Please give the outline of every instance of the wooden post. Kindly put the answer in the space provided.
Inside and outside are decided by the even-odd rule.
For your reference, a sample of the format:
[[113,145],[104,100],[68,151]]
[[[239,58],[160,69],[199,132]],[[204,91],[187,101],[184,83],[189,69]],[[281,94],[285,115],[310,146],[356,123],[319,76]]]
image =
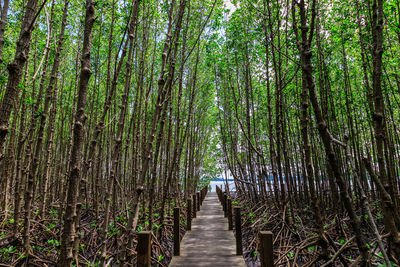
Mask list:
[[138,235],[137,254],[137,266],[140,267],[151,267],[151,241],[152,233],[149,231],[142,231],[138,233]]
[[223,196],[223,206],[224,216],[226,219],[227,215],[227,193],[225,192]]
[[192,195],[193,201],[193,218],[196,218],[197,214],[196,216],[197,211],[197,207],[196,194],[194,194]]
[[174,256],[179,256],[180,254],[180,209],[179,207],[175,207],[174,210]]
[[220,202],[221,203],[220,189],[219,188],[217,184],[216,187],[216,191],[218,198],[218,199]]
[[240,207],[236,207],[234,208],[235,212],[235,221],[236,239],[236,253],[237,255],[241,255],[243,254],[242,241],[242,237],[241,218],[241,209]]
[[187,230],[191,230],[191,226],[192,214],[191,215],[192,209],[192,201],[189,197],[189,199],[187,199]]
[[228,216],[228,230],[233,230],[232,209],[232,199],[230,198],[228,198],[227,214]]
[[259,233],[260,247],[260,255],[261,267],[274,267],[273,250],[273,245],[272,232],[270,231],[262,231]]
[[197,211],[200,211],[200,203],[201,205],[200,200],[201,202],[200,198],[200,194],[198,191],[196,195],[197,195]]

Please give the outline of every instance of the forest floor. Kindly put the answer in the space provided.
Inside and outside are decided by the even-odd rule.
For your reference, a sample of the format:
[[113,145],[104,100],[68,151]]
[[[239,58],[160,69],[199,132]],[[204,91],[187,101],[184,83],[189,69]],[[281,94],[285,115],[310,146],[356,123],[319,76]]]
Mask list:
[[[259,267],[257,233],[262,230],[272,231],[274,236],[275,266],[322,266],[327,261],[319,258],[321,248],[318,243],[317,232],[313,217],[313,213],[308,205],[303,208],[286,206],[285,212],[277,208],[272,199],[263,200],[258,203],[253,203],[243,198],[237,197],[234,201],[242,206],[242,216],[244,251],[244,257],[248,267]],[[324,228],[329,244],[330,257],[336,257],[335,266],[351,266],[358,257],[358,249],[355,243],[348,217],[345,212],[333,207],[324,207]],[[53,207],[47,210],[48,215],[44,221],[37,216],[32,219],[31,241],[32,254],[29,260],[29,266],[55,266],[59,252],[59,238],[61,227],[58,218],[58,209]],[[97,223],[105,221],[102,213],[98,219],[95,211],[90,205],[82,208],[81,240],[77,248],[79,252],[77,261],[75,266],[98,266],[101,254],[101,230],[103,225]],[[20,232],[15,239],[11,234],[14,228],[14,220],[10,218],[0,225],[0,266],[24,266],[27,260],[25,256]],[[157,233],[160,226],[158,221],[154,221],[153,228],[154,232],[152,250],[152,266],[167,266],[172,259],[173,239],[172,204],[168,209],[162,234]],[[116,220],[110,223],[107,238],[107,261],[112,266],[119,266],[118,255],[126,220],[124,211],[115,216]],[[356,213],[361,217],[363,233],[367,239],[367,246],[371,248],[371,258],[374,266],[384,266],[382,253],[381,253],[366,217],[360,208]],[[380,211],[380,206],[378,202],[371,204],[373,214],[377,222],[382,237],[383,235],[383,217]],[[149,228],[147,218],[141,217],[136,232]],[[135,241],[130,256],[134,267],[135,261]],[[181,225],[181,234],[185,233],[186,222],[182,219]],[[182,208],[182,217],[186,219],[186,209]],[[156,209],[153,215],[157,218],[160,211]],[[341,254],[336,252],[341,249]]]
[[[317,229],[313,219],[313,213],[308,205],[304,208],[294,207],[289,210],[286,205],[285,212],[275,207],[273,199],[263,200],[258,203],[252,203],[238,197],[236,201],[241,203],[242,209],[243,238],[244,248],[244,255],[246,263],[249,267],[257,267],[260,263],[259,257],[257,252],[258,248],[257,234],[261,231],[272,231],[274,240],[274,253],[275,257],[274,261],[276,266],[322,266],[328,261],[320,258],[321,247],[318,243]],[[357,247],[355,243],[348,216],[344,211],[326,207],[323,215],[325,219],[324,230],[329,243],[329,257],[335,257],[334,266],[357,266],[356,260],[359,255]],[[357,210],[357,214],[361,217],[363,232],[366,238],[367,247],[371,248],[371,258],[373,266],[385,266],[382,253],[376,243],[375,237],[368,222],[366,217],[361,210]],[[383,217],[380,212],[379,203],[372,203],[373,210],[372,211],[376,219],[381,236],[383,236]],[[343,250],[338,253],[338,250]]]
[[[59,255],[60,243],[59,241],[61,226],[58,219],[58,210],[54,208],[48,210],[49,217],[44,220],[42,220],[36,216],[32,221],[32,228],[30,234],[31,238],[32,254],[29,258],[29,264],[27,264],[27,258],[24,253],[24,249],[22,242],[21,233],[17,233],[16,239],[13,235],[14,221],[10,218],[2,223],[0,227],[0,266],[55,266]],[[76,260],[74,266],[100,266],[101,247],[102,243],[101,234],[103,225],[97,223],[105,221],[102,213],[98,219],[94,210],[89,204],[88,208],[84,207],[82,210],[81,229],[81,240],[77,248],[79,252]],[[172,212],[173,206],[167,212],[166,221],[161,235],[157,233],[160,228],[159,221],[153,222],[153,231],[152,248],[152,266],[167,267],[172,258],[173,246],[173,231]],[[125,212],[121,212],[114,221],[109,224],[107,236],[107,252],[106,261],[112,266],[119,266],[118,255],[122,238],[121,234],[124,230],[126,224],[124,216]],[[145,218],[141,217],[137,229],[137,233],[148,228],[148,222]],[[136,258],[135,254],[136,240],[135,238],[129,261],[135,266]],[[181,233],[184,234],[186,222],[181,221]],[[182,209],[182,218],[186,218],[185,209]],[[156,208],[153,216],[158,217],[159,212]]]

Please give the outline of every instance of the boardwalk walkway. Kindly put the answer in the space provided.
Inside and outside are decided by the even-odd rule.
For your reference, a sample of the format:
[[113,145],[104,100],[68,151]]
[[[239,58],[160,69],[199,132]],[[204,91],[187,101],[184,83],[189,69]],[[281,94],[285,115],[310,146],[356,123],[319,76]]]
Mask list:
[[208,193],[204,201],[200,212],[197,213],[197,217],[192,222],[192,231],[187,232],[181,242],[181,256],[174,256],[169,266],[172,267],[213,267],[245,267],[246,265],[242,256],[236,256],[236,247],[235,238],[232,231],[228,231],[228,223],[224,215],[216,193]]

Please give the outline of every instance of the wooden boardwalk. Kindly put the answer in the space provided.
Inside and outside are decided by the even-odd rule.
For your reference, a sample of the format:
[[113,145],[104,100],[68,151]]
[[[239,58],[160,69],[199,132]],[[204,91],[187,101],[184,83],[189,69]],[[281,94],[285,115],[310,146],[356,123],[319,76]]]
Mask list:
[[169,266],[174,267],[245,267],[246,265],[242,256],[236,256],[236,242],[232,231],[228,231],[228,220],[224,218],[224,214],[216,193],[208,193],[204,201],[200,212],[197,213],[197,218],[193,219],[192,224],[192,230],[187,232],[181,242],[181,251],[180,256],[174,256]]

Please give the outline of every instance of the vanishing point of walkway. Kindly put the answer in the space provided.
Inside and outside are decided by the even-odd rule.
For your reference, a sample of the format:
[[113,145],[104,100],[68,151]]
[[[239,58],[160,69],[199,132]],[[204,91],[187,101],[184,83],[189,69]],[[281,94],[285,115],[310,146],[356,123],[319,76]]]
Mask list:
[[246,265],[242,256],[236,256],[236,242],[232,231],[228,231],[228,220],[224,218],[224,214],[216,193],[208,193],[199,212],[197,214],[197,218],[193,219],[192,224],[192,230],[186,233],[181,242],[181,249],[180,256],[174,256],[169,266],[172,267],[213,267],[245,267]]

